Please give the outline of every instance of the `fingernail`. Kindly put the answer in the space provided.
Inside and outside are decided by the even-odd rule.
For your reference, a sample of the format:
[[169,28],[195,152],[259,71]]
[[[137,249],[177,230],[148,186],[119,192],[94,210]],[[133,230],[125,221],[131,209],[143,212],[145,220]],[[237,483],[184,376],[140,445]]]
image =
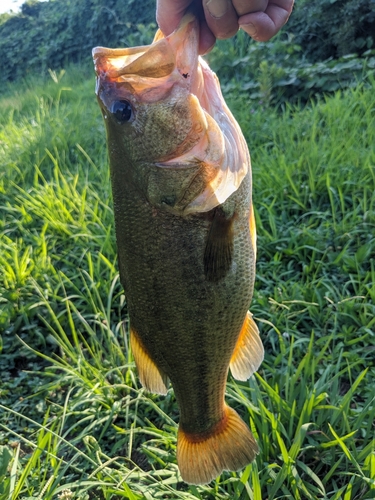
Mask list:
[[209,0],[206,5],[207,8],[212,17],[216,18],[220,18],[224,16],[228,9],[229,5],[228,0]]
[[252,37],[256,37],[257,33],[257,30],[254,24],[250,23],[248,24],[240,25],[240,29],[241,28]]

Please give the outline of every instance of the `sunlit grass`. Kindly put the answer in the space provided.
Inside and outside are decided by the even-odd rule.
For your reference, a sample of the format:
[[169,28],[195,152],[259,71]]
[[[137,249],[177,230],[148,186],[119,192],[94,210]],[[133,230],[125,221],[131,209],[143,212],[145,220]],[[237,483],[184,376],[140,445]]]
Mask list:
[[236,383],[229,377],[227,400],[245,419],[258,439],[260,450],[255,462],[237,473],[227,472],[207,486],[193,487],[182,482],[176,463],[176,435],[178,415],[172,389],[165,398],[147,394],[140,386],[128,344],[125,295],[119,282],[104,131],[94,97],[92,76],[84,82],[76,69],[45,84],[15,88],[0,103],[2,107],[0,139],[0,366],[0,500],[76,498],[133,499],[317,499],[350,500],[375,498],[375,304],[375,91],[360,88],[327,98],[304,109],[254,110],[244,97],[228,96],[250,145],[253,166],[254,198],[258,232],[257,282],[252,307],[267,351],[259,372],[246,383]]

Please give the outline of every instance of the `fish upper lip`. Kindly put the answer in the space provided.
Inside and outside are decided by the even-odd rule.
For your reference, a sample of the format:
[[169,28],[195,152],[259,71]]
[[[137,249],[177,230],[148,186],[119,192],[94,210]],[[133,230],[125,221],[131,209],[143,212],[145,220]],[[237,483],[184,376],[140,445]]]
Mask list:
[[175,60],[173,51],[167,40],[163,38],[152,44],[147,46],[140,46],[132,48],[118,49],[114,49],[102,47],[97,47],[93,49],[92,53],[97,74],[104,72],[111,78],[115,79],[128,76],[132,76],[142,78],[153,78],[158,79],[166,77],[172,74],[175,68]]
[[[178,82],[193,92],[196,61],[198,57],[198,23],[193,15],[186,17],[186,22],[183,27],[183,32],[186,37],[186,44],[182,44],[185,52],[182,54],[176,47],[181,45],[181,33],[176,34],[177,30],[167,37],[162,36],[160,29],[150,45],[145,45],[129,48],[108,48],[100,46],[93,48],[92,53],[96,72],[99,78],[104,78],[121,82],[128,78],[140,80],[143,90],[144,78],[150,79],[151,85],[159,85],[159,81],[170,79],[171,84]],[[185,46],[189,45],[189,51]]]
[[92,56],[94,61],[96,73],[99,75],[106,74],[108,73],[107,69],[103,68],[108,66],[109,63],[103,64],[103,59],[119,57],[124,56],[128,56],[133,55],[138,53],[140,55],[146,51],[149,46],[140,46],[129,48],[122,49],[120,48],[110,48],[99,46],[92,49]]

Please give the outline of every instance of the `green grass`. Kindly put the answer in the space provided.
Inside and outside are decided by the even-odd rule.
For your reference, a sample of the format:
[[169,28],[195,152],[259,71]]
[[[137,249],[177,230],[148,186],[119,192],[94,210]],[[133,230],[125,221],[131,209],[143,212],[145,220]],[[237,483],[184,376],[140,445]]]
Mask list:
[[227,95],[229,104],[240,122],[251,149],[258,239],[257,283],[251,310],[257,319],[266,350],[265,362],[248,383],[227,382],[227,400],[247,421],[258,439],[261,451],[255,462],[239,473],[225,473],[209,485],[195,488],[182,482],[176,463],[176,434],[178,414],[172,389],[165,398],[147,394],[140,386],[128,345],[125,298],[118,278],[109,177],[102,120],[94,96],[94,77],[76,67],[46,83],[34,80],[16,86],[1,98],[0,161],[0,500],[43,499],[235,499],[313,499],[350,500],[375,498],[375,113],[375,82],[329,97],[303,109],[289,108],[282,112],[257,107],[244,96]]

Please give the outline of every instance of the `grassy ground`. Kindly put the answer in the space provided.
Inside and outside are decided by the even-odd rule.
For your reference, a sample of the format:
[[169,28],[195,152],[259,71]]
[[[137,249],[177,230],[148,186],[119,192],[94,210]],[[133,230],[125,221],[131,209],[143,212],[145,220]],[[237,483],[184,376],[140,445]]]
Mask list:
[[252,428],[262,449],[255,462],[239,473],[225,473],[208,486],[190,487],[181,481],[175,460],[177,410],[172,389],[165,398],[145,393],[138,382],[126,335],[126,303],[118,277],[104,127],[94,96],[94,77],[76,68],[45,83],[14,86],[0,101],[0,344],[0,500],[15,499],[223,499],[375,499],[375,128],[375,84],[338,94],[302,109],[287,109],[283,114],[248,103],[245,97],[229,95],[227,100],[241,123],[252,153],[255,209],[258,228],[258,257],[256,289],[251,309],[256,317],[266,349],[265,362],[247,384],[228,381],[227,398]]

